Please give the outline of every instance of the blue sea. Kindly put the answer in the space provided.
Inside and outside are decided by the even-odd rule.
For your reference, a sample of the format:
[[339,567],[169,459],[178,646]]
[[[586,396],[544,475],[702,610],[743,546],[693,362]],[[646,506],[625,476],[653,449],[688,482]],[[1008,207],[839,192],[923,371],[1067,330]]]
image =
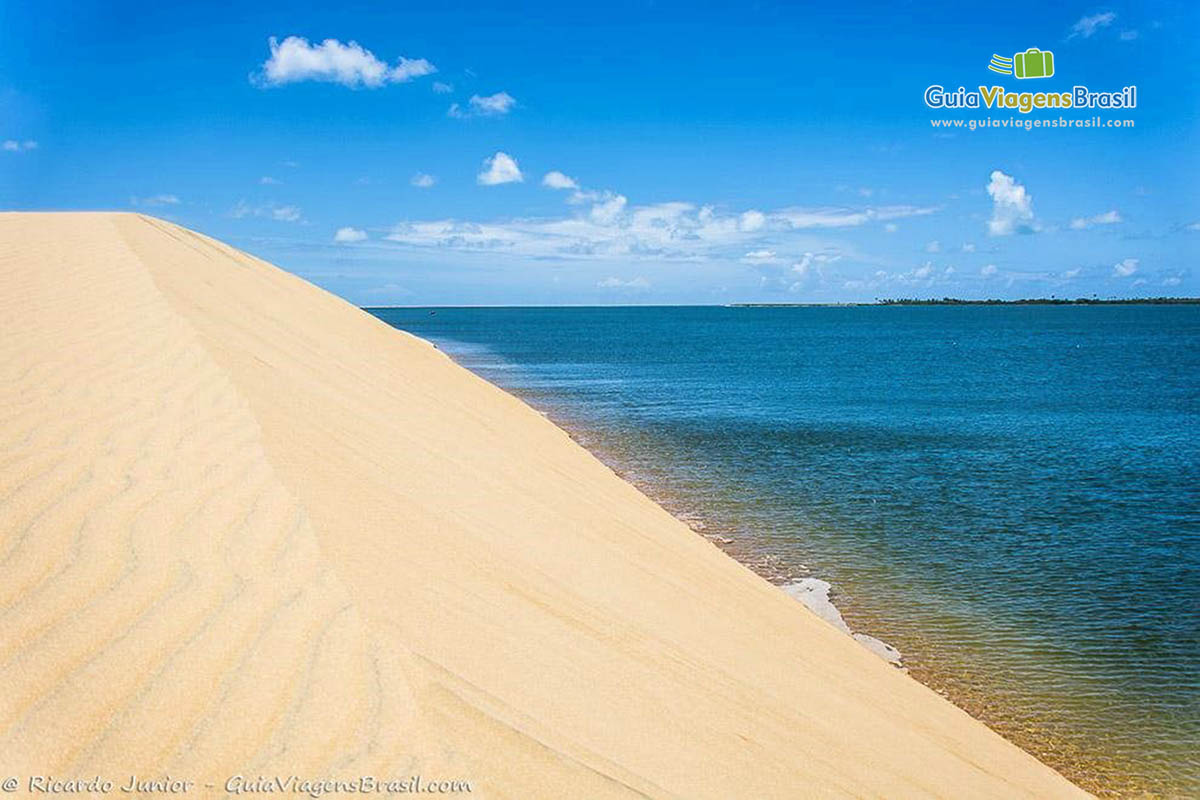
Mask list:
[[834,599],[851,627],[897,646],[912,674],[1087,788],[1111,796],[1200,797],[1200,306],[438,308],[372,309],[381,320],[435,342],[456,361],[543,411],[627,479],[769,579],[781,585],[810,576],[831,582]]

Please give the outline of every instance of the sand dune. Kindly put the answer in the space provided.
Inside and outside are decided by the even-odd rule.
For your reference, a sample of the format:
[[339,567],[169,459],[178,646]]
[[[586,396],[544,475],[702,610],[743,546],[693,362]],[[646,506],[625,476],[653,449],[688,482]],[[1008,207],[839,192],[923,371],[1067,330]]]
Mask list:
[[453,364],[435,348],[268,264],[179,226],[135,214],[0,214],[0,771],[73,778],[169,775],[199,782],[193,793],[220,794],[231,775],[469,779],[475,798],[1085,797],[1066,780],[819,619],[671,517],[523,403]]

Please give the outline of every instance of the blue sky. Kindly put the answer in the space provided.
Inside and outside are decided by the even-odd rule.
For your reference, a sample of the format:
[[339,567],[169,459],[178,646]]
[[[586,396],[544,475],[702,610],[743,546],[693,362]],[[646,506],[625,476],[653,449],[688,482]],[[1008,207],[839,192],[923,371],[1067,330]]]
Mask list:
[[[832,302],[889,297],[963,297],[1200,295],[1195,261],[1200,248],[1200,106],[1196,3],[1175,2],[1093,6],[1014,2],[976,7],[939,3],[858,5],[652,3],[568,4],[223,4],[0,2],[0,209],[132,209],[176,221],[246,249],[360,304]],[[928,109],[922,97],[930,84],[1027,91],[1114,90],[1138,86],[1137,109],[1049,112]],[[1134,128],[934,130],[930,120],[1086,118],[1134,120]],[[986,70],[991,54],[1011,55],[1033,46],[1055,52],[1055,77],[1022,81]]]

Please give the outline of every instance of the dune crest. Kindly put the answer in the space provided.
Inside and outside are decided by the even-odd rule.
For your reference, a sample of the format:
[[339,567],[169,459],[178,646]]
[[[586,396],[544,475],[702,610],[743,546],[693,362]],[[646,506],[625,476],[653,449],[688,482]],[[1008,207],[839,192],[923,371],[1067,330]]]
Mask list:
[[474,798],[1087,797],[1062,777],[831,627],[666,513],[525,404],[452,363],[437,350],[290,274],[205,236],[148,216],[106,213],[0,214],[0,767],[17,776],[195,779],[198,793],[221,793],[232,775],[470,780]]

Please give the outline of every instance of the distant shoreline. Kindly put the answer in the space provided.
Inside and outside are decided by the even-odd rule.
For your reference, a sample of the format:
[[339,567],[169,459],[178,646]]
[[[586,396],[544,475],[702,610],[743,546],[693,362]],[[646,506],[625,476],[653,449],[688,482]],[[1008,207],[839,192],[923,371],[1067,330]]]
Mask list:
[[1097,298],[1027,298],[1014,300],[945,298],[939,299],[882,299],[869,302],[803,302],[781,303],[759,302],[739,302],[720,304],[665,304],[657,303],[635,304],[630,303],[618,304],[426,304],[404,305],[369,305],[359,306],[362,310],[399,309],[428,309],[505,308],[687,308],[723,307],[728,308],[780,308],[910,306],[944,306],[1077,305],[1200,305],[1200,297],[1158,297],[1154,298],[1103,299]]
[[939,299],[881,299],[874,302],[817,304],[818,303],[730,303],[729,307],[806,307],[827,305],[834,306],[955,306],[962,305],[985,306],[1020,305],[1200,305],[1200,298],[1190,297],[1156,297],[1150,298],[1110,299],[1090,298],[1026,298],[1014,300],[945,298]]

